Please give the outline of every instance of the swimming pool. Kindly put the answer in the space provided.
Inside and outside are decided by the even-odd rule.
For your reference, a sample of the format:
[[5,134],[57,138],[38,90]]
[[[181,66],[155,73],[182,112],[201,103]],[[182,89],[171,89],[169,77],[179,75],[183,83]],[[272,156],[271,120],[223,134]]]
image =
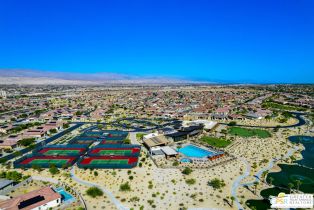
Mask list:
[[179,161],[182,163],[192,163],[193,161],[189,158],[183,158]]
[[74,197],[63,189],[63,187],[59,187],[55,189],[56,192],[60,194],[62,198],[61,197],[62,202],[66,203],[70,203],[74,201],[75,199]]
[[216,155],[216,153],[212,151],[209,151],[193,145],[188,145],[179,149],[178,152],[182,153],[183,154],[188,157],[199,158],[203,158],[210,157]]

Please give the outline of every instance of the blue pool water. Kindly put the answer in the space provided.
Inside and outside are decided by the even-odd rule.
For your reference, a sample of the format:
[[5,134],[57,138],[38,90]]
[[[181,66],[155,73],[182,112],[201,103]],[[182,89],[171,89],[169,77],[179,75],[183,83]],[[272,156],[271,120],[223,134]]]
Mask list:
[[61,187],[57,188],[54,190],[59,193],[60,195],[61,193],[62,201],[63,202],[65,202],[66,203],[74,201],[75,199],[72,195],[67,192]]
[[193,145],[190,145],[183,147],[178,150],[181,153],[188,157],[190,157],[199,158],[210,157],[216,154],[216,153],[201,148]]
[[182,158],[180,161],[180,162],[185,163],[192,163],[192,160],[188,158]]

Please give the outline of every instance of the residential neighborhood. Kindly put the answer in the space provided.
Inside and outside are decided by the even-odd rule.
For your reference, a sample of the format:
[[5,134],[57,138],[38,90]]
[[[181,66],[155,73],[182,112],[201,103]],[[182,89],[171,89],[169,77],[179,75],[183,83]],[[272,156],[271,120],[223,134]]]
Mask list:
[[[285,139],[298,135],[313,136],[313,91],[299,93],[299,86],[285,86],[286,90],[289,94],[278,92],[275,87],[238,85],[234,86],[208,85],[195,85],[169,86],[161,85],[157,86],[94,87],[74,86],[54,87],[48,88],[44,86],[2,87],[1,110],[0,158],[2,171],[0,175],[0,209],[154,209],[164,205],[169,209],[183,209],[188,206],[205,207],[221,207],[235,209],[239,207],[246,209],[251,208],[259,194],[245,190],[245,183],[251,183],[263,170],[263,176],[267,176],[266,169],[274,157],[282,164],[291,164],[294,159],[300,159],[303,146],[296,147]],[[216,179],[223,184],[220,191],[215,190],[210,183]],[[268,187],[267,182],[258,184],[257,190],[262,191]],[[307,192],[308,187],[304,182],[301,189]],[[148,182],[148,188],[139,182]],[[180,190],[186,194],[175,194]],[[203,176],[202,170],[209,171]],[[289,159],[281,158],[289,154]],[[244,172],[249,166],[252,170]],[[103,199],[94,200],[101,195]],[[156,191],[163,195],[157,196]],[[198,199],[190,198],[197,195]],[[278,90],[284,88],[278,85]],[[304,86],[306,90],[312,87]],[[154,195],[151,199],[150,191]],[[273,173],[267,169],[267,173]]]

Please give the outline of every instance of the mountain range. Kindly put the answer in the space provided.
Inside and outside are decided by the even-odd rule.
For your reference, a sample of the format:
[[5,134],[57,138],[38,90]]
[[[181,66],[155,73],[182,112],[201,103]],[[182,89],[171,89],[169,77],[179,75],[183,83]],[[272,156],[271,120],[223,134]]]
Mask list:
[[197,83],[199,82],[167,77],[151,77],[130,75],[113,73],[85,73],[87,74],[79,73],[60,72],[44,71],[35,70],[13,69],[0,69],[0,85],[10,85],[14,84],[21,85],[103,85],[126,84],[184,84]]

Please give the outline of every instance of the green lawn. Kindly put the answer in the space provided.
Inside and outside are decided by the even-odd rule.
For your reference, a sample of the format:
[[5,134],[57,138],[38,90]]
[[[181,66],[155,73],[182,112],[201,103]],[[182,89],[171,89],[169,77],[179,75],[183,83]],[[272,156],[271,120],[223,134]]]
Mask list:
[[263,102],[262,105],[263,108],[268,108],[268,109],[270,108],[283,110],[290,111],[295,111],[293,110],[300,111],[306,111],[307,109],[303,107],[293,106],[291,105],[281,104],[274,102]]
[[260,138],[266,138],[271,136],[271,135],[268,131],[259,129],[252,129],[237,127],[232,127],[228,129],[228,133],[231,135],[236,135],[242,137],[252,137],[256,136]]
[[231,142],[232,141],[221,138],[211,137],[207,136],[203,136],[200,140],[212,146],[219,148],[223,148],[228,146]]

